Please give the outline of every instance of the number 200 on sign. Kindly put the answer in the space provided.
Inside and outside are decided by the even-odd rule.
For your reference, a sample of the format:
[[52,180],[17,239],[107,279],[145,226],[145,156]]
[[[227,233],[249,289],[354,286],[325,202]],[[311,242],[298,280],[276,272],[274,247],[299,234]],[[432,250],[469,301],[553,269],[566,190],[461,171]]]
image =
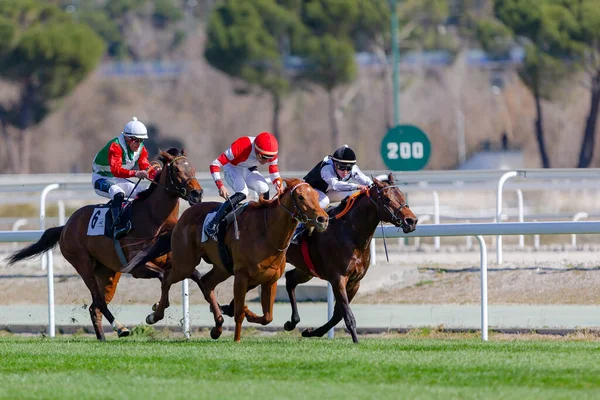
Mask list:
[[399,143],[391,142],[387,144],[388,153],[387,154],[388,159],[399,159],[397,158],[406,159],[422,159],[424,155],[424,150],[423,143],[419,142],[401,142]]

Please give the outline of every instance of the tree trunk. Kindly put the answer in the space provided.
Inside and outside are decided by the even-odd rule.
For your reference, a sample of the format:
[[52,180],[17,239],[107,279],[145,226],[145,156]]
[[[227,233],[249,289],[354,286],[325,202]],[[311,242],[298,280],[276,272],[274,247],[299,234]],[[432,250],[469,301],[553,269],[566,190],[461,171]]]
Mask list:
[[[282,149],[282,144],[280,128],[280,116],[282,105],[282,100],[280,95],[274,92],[271,93],[272,99],[273,112],[272,117],[272,133],[276,138],[279,144],[279,148]],[[278,165],[282,166],[281,159]]]
[[35,93],[35,88],[31,83],[27,82],[24,87],[20,105],[19,126],[19,137],[17,141],[19,154],[21,158],[21,162],[20,165],[15,165],[19,173],[23,173],[26,174],[30,172],[31,140],[31,135],[28,129],[31,124],[32,118],[32,110]]
[[592,161],[595,144],[595,136],[598,114],[600,106],[600,69],[592,79],[591,92],[591,99],[590,110],[586,122],[579,158],[578,168],[585,168],[589,167]]
[[546,149],[543,127],[543,118],[541,102],[541,97],[539,92],[537,89],[534,91],[534,95],[537,115],[535,123],[536,137],[538,142],[541,159],[543,168],[550,168],[550,163]]
[[328,92],[329,112],[330,126],[332,137],[332,149],[338,148],[338,147],[342,146],[341,139],[336,117],[336,112],[338,112],[336,104],[336,101],[333,89],[330,89]]

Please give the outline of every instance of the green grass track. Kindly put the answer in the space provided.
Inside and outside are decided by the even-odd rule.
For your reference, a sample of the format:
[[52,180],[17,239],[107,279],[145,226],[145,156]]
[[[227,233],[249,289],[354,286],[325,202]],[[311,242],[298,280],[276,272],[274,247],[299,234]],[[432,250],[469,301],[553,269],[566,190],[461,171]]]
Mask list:
[[540,399],[556,398],[571,399],[600,398],[600,343],[591,341],[493,341],[485,343],[477,339],[437,339],[404,337],[388,338],[364,338],[355,346],[348,338],[308,340],[290,336],[272,337],[242,337],[242,343],[233,343],[230,336],[214,342],[210,339],[178,340],[156,340],[144,338],[111,339],[101,344],[90,338],[34,338],[8,337],[0,338],[0,398],[7,399],[272,399],[395,399],[447,398]]

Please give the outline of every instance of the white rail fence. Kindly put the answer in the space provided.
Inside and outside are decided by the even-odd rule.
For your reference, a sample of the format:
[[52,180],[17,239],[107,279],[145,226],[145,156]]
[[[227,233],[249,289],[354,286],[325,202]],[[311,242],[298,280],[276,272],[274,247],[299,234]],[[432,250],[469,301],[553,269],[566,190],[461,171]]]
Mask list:
[[[406,235],[394,227],[388,226],[377,230],[375,237],[382,238],[385,233],[385,238],[414,237],[475,236],[480,246],[481,312],[481,334],[484,341],[488,340],[487,262],[487,248],[483,236],[510,235],[526,235],[585,234],[600,234],[600,222],[580,221],[566,221],[562,222],[533,222],[499,223],[444,224],[419,226],[416,231]],[[55,337],[54,309],[53,262],[51,252],[47,252],[41,259],[46,258],[48,286],[48,336]],[[36,231],[10,231],[0,232],[0,242],[36,242],[44,231],[38,230]],[[183,308],[183,329],[186,337],[190,338],[189,298],[188,291],[188,280],[184,280],[182,284]],[[333,293],[329,285],[328,290],[328,309],[327,316],[331,319],[334,304]],[[328,337],[333,338],[333,329],[328,332]]]

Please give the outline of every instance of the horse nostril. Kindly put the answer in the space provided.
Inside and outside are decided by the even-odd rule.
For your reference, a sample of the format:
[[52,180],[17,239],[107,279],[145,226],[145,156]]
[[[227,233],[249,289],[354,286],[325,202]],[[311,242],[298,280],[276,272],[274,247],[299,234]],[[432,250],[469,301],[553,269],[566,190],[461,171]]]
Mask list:
[[416,225],[417,220],[412,218],[406,218],[405,221],[406,224],[410,226],[412,226]]
[[318,216],[316,220],[318,223],[323,224],[327,222],[328,222],[328,217],[320,216]]

